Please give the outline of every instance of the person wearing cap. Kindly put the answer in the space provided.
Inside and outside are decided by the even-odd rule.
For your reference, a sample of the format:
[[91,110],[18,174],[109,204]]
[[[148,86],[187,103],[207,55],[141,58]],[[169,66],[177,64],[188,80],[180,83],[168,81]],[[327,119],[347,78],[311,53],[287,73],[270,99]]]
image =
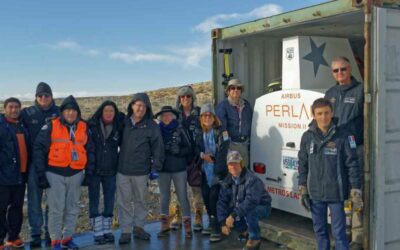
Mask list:
[[[21,104],[19,100],[15,98],[7,98],[4,103],[4,115],[0,115],[0,205],[0,250],[6,247],[13,248],[23,248],[24,244],[19,235],[23,221],[23,209],[27,174],[29,151],[28,153],[29,138],[27,130],[20,121],[20,116]],[[4,241],[6,236],[8,237],[4,247]]]
[[211,103],[202,104],[200,115],[200,124],[202,129],[202,133],[198,135],[196,141],[197,145],[196,150],[196,155],[199,155],[202,161],[201,165],[202,169],[202,182],[201,187],[204,204],[205,204],[209,220],[209,226],[203,229],[202,233],[205,235],[210,235],[210,242],[217,242],[221,240],[221,235],[220,226],[217,217],[217,203],[220,187],[220,181],[224,179],[227,175],[226,158],[230,143],[229,139],[223,136],[221,128],[221,123],[215,114],[214,109]]
[[225,136],[229,136],[231,140],[231,149],[239,151],[243,157],[245,166],[249,168],[249,151],[252,119],[253,113],[252,108],[247,100],[242,97],[244,90],[244,85],[237,79],[231,79],[228,83],[226,90],[227,98],[226,98],[218,104],[216,111],[218,118],[221,120],[223,129],[225,132]]
[[46,190],[49,210],[49,222],[48,226],[51,239],[52,249],[56,250],[61,249],[78,249],[72,238],[74,233],[79,212],[80,186],[86,182],[84,179],[84,170],[88,175],[93,172],[95,159],[94,147],[90,135],[88,125],[81,118],[81,112],[78,104],[73,96],[68,96],[63,102],[60,108],[61,116],[52,120],[42,127],[35,141],[34,146],[33,164],[37,172],[39,187]]
[[[152,107],[147,93],[135,93],[127,109],[127,116],[124,121],[124,127],[121,147],[120,148],[119,162],[117,172],[117,201],[119,217],[119,221],[122,234],[119,240],[119,244],[130,244],[132,231],[135,238],[143,240],[150,240],[150,234],[144,230],[145,220],[148,212],[145,197],[147,190],[147,183],[152,170],[159,171],[162,169],[164,160],[164,146],[159,126],[153,119]],[[134,209],[131,206],[133,201]]]
[[229,174],[221,183],[221,188],[217,205],[217,213],[219,222],[222,225],[221,230],[224,235],[229,235],[234,227],[240,232],[239,239],[248,239],[244,249],[250,250],[259,249],[261,243],[260,236],[259,220],[269,218],[271,210],[271,198],[262,181],[253,173],[244,166],[243,159],[239,151],[229,151],[227,157],[227,162]]
[[191,219],[191,213],[187,193],[187,174],[186,170],[188,159],[192,152],[190,140],[186,130],[183,127],[177,120],[179,113],[170,106],[163,106],[159,112],[155,115],[160,121],[159,125],[164,144],[165,158],[162,169],[159,172],[159,177],[158,181],[160,190],[161,208],[160,216],[161,218],[161,228],[158,237],[163,237],[168,236],[169,230],[169,207],[170,199],[171,181],[173,182],[177,196],[182,208],[183,220],[185,231],[185,238],[192,238]]
[[332,233],[335,239],[335,249],[349,249],[349,242],[346,235],[346,216],[344,210],[344,201],[349,198],[349,192],[352,201],[361,202],[358,197],[361,197],[361,180],[359,164],[357,157],[355,137],[349,133],[346,129],[337,126],[337,120],[333,118],[333,114],[332,105],[329,99],[323,98],[318,98],[312,105],[311,109],[314,120],[310,123],[309,128],[302,136],[298,156],[299,161],[298,174],[298,185],[301,196],[300,200],[300,205],[304,207],[307,212],[311,212],[313,227],[316,238],[318,249],[330,249],[330,235],[328,231],[328,207],[330,212]]
[[[41,82],[37,85],[35,97],[35,105],[25,108],[21,112],[21,121],[27,129],[30,137],[31,138],[29,148],[33,150],[33,144],[41,128],[49,121],[59,116],[59,107],[55,105],[51,88],[46,82]],[[38,179],[34,167],[30,166],[28,171],[29,173],[27,186],[28,208],[28,218],[30,229],[31,240],[30,245],[31,248],[41,247],[42,233],[44,233],[44,236],[47,245],[50,245],[51,241],[48,231],[47,223],[48,213],[48,209],[46,204],[46,210],[42,212],[42,205],[43,189],[40,188],[38,184]],[[43,227],[44,232],[42,230]]]
[[[191,144],[193,150],[196,146],[196,142],[195,140],[198,134],[201,134],[201,130],[199,120],[200,108],[196,104],[196,97],[195,92],[191,86],[187,85],[181,87],[177,90],[176,101],[176,109],[179,113],[178,121],[188,132]],[[192,195],[193,195],[192,199],[193,203],[192,205],[195,211],[194,221],[193,225],[193,229],[195,232],[199,232],[203,229],[202,220],[202,213],[204,204],[202,199],[201,188],[196,186],[190,186]],[[176,230],[180,228],[182,224],[181,211],[180,207],[173,195],[173,196],[170,208],[170,213],[172,217],[171,225],[171,229]],[[192,158],[188,159],[189,163],[197,160],[194,158],[195,154],[192,154]]]
[[[118,165],[119,149],[122,137],[122,126],[123,114],[119,112],[117,105],[113,102],[108,100],[103,102],[88,122],[93,142],[95,147],[96,159],[95,167],[92,175],[88,175],[89,181],[88,185],[89,201],[89,214],[90,222],[94,235],[94,239],[96,244],[114,243],[114,236],[112,232],[112,224],[116,187],[116,174]],[[100,196],[100,185],[102,186],[103,202],[103,208],[102,213],[99,208]]]

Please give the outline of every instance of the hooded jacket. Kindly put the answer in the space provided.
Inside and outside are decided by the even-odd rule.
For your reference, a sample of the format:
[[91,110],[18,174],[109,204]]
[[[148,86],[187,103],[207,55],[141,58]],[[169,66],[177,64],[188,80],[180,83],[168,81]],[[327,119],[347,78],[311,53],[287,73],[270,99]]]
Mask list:
[[[89,121],[89,125],[91,133],[92,140],[95,148],[96,162],[94,170],[94,174],[102,176],[112,176],[116,174],[118,166],[119,149],[122,139],[122,123],[124,119],[124,114],[119,112],[117,107],[115,103],[111,101],[104,101]],[[115,115],[112,124],[112,131],[106,139],[102,127],[104,126],[102,120],[102,116],[104,108],[109,105],[113,107],[115,111]]]
[[[118,166],[118,172],[125,175],[134,176],[148,175],[153,167],[154,170],[161,171],[164,160],[164,146],[159,126],[156,123],[153,119],[153,114],[151,104],[147,94],[143,93],[138,93],[133,96],[132,101],[128,104],[127,116],[124,121],[124,126]],[[137,101],[141,101],[145,103],[146,107],[146,112],[142,120],[134,124],[132,120],[133,111],[131,105]]]
[[[68,177],[77,174],[83,170],[72,169],[71,167],[61,168],[56,166],[52,166],[48,164],[48,157],[51,144],[51,139],[52,125],[51,121],[44,125],[41,129],[38,135],[34,144],[33,153],[33,164],[36,169],[38,176],[43,176],[47,170],[56,174]],[[77,123],[80,122],[87,123],[81,119],[81,114],[80,109],[78,104],[73,96],[68,96],[70,97],[65,98],[60,108],[61,113],[66,109],[70,108],[74,109],[78,112],[78,116],[76,120],[73,124],[68,124],[61,115],[60,119],[59,117],[61,125],[66,127],[69,132],[71,130],[76,131]],[[86,153],[87,160],[86,165],[86,172],[93,172],[95,161],[95,155],[93,143],[90,135],[90,131],[86,125],[87,141],[84,146]]]
[[298,173],[298,185],[307,187],[311,199],[320,201],[333,202],[343,201],[348,199],[349,189],[354,188],[361,189],[361,183],[360,167],[358,161],[354,136],[350,134],[344,129],[336,126],[334,119],[327,133],[323,135],[318,128],[314,119],[307,131],[303,134],[298,155],[299,162]]
[[[18,185],[26,183],[26,174],[22,174],[20,170],[20,156],[18,143],[16,134],[17,132],[15,128],[9,124],[7,122],[4,115],[0,115],[0,185]],[[26,144],[30,143],[28,133],[23,124],[20,123],[15,125],[20,127],[19,128],[24,134]]]
[[355,136],[356,141],[357,145],[363,145],[363,113],[364,97],[363,84],[359,82],[353,77],[351,77],[351,83],[347,85],[340,85],[338,84],[332,87],[326,92],[325,97],[331,101],[333,108],[334,115],[338,120],[337,126],[345,128],[351,134]]

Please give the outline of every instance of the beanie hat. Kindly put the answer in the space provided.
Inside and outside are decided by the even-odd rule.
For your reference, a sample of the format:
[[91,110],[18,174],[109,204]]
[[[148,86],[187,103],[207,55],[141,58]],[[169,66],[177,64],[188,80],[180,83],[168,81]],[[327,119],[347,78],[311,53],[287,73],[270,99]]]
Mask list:
[[215,113],[213,105],[210,103],[206,103],[201,106],[200,115],[202,115],[202,114],[210,112],[211,113],[215,116]]
[[36,95],[34,96],[38,97],[36,96],[43,94],[47,94],[51,96],[53,96],[51,88],[48,84],[44,82],[40,82],[37,86],[36,91]]

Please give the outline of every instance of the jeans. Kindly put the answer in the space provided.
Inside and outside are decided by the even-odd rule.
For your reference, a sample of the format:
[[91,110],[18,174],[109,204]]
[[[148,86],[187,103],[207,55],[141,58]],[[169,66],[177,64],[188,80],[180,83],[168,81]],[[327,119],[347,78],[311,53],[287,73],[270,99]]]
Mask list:
[[[237,231],[242,232],[248,230],[249,235],[249,239],[256,240],[260,240],[260,228],[258,222],[262,219],[267,219],[269,216],[271,212],[271,206],[269,205],[258,205],[253,209],[247,212],[245,216],[244,217],[240,217],[238,221],[235,217],[234,227]],[[232,213],[233,209],[234,208],[230,209],[229,214]]]
[[[113,217],[114,204],[115,200],[116,184],[116,176],[106,176],[92,175],[90,181],[88,188],[89,196],[89,217],[92,218],[97,217],[101,215],[104,217]],[[99,213],[100,188],[100,183],[102,186],[104,201],[104,205],[103,214]]]
[[325,202],[321,201],[311,200],[311,210],[313,223],[313,227],[317,242],[318,250],[330,250],[330,241],[328,229],[327,214],[327,208],[329,207],[330,212],[331,216],[331,223],[332,233],[335,238],[335,250],[348,250],[349,248],[348,240],[346,236],[346,220],[344,210],[344,202]]
[[44,190],[38,187],[38,177],[35,168],[31,165],[29,169],[28,181],[27,185],[28,207],[28,217],[30,228],[30,234],[33,236],[40,236],[42,233],[42,227],[44,224],[44,229],[47,234],[48,230],[48,208],[47,203],[43,214],[42,207],[42,199]]
[[20,233],[23,220],[23,209],[25,190],[25,184],[21,185],[5,186],[1,185],[0,188],[0,244],[2,244],[5,237],[8,233],[8,240],[11,241],[18,239]]
[[178,199],[179,203],[182,207],[182,215],[189,217],[190,215],[190,207],[188,199],[187,188],[187,174],[186,170],[174,173],[160,172],[158,181],[159,185],[161,202],[161,214],[165,215],[169,215],[169,207],[170,199],[171,191],[170,193],[171,187],[171,181],[173,181],[175,189]]

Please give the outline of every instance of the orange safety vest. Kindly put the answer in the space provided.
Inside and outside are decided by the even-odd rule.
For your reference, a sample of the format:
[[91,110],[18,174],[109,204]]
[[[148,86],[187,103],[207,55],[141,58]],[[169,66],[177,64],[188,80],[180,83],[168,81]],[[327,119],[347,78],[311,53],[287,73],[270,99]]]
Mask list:
[[[48,157],[48,165],[55,167],[70,167],[76,170],[82,170],[85,168],[87,161],[87,156],[85,146],[88,140],[87,133],[87,126],[85,122],[80,121],[77,123],[77,127],[74,133],[75,135],[75,142],[71,141],[70,137],[70,133],[66,126],[61,123],[60,118],[55,118],[57,119],[52,120],[51,143],[49,152]],[[72,156],[73,152],[78,157],[74,160],[72,160]]]

